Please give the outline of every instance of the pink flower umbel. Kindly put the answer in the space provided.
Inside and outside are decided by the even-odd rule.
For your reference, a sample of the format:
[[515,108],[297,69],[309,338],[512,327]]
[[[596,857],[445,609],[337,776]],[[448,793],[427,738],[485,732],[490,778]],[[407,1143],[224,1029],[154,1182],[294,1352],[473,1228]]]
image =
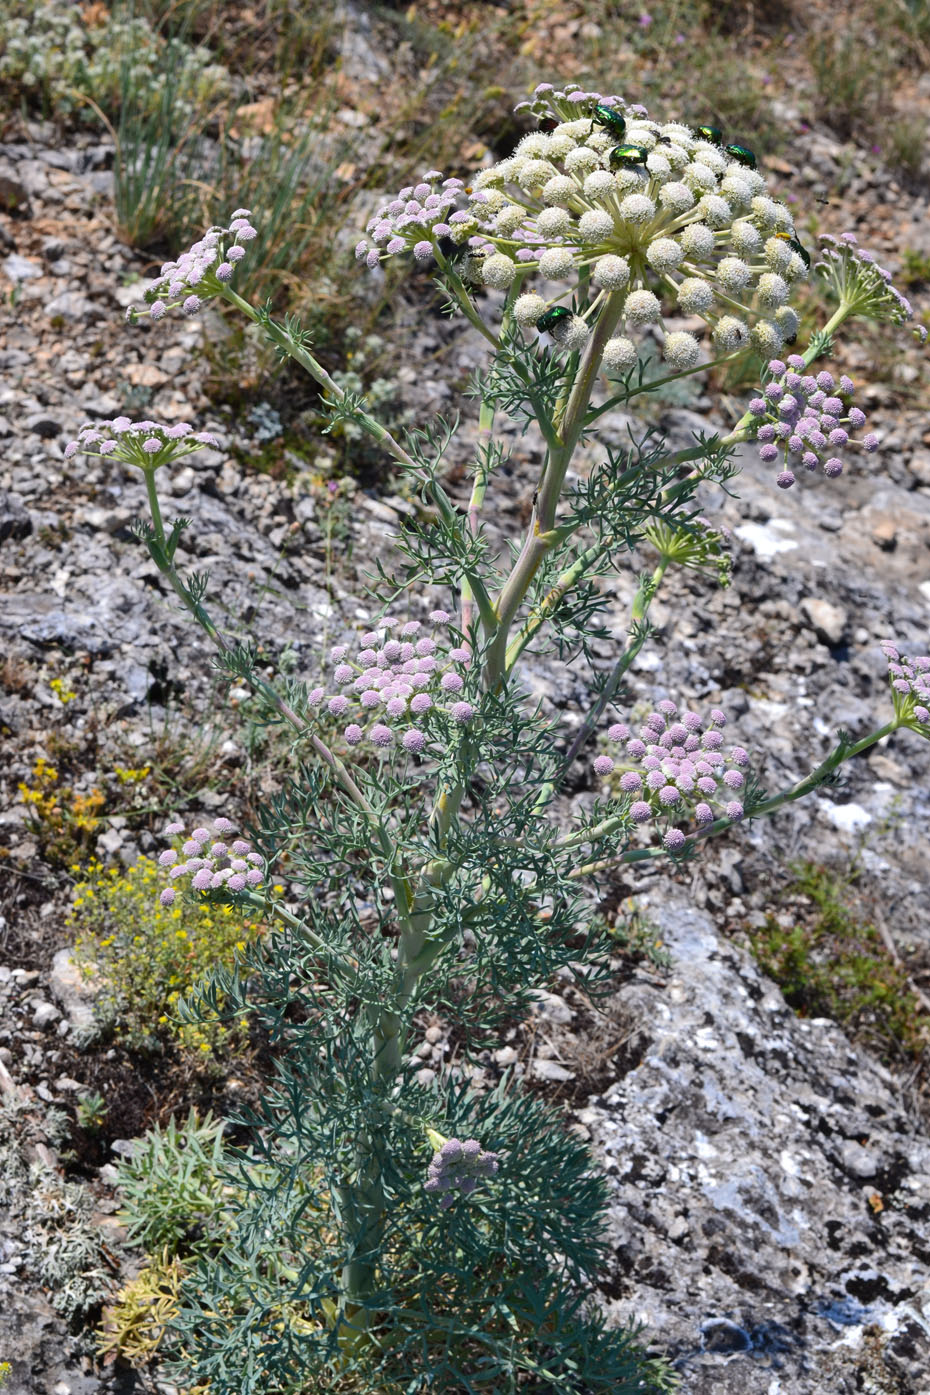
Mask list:
[[735,796],[743,791],[749,758],[744,748],[733,745],[724,755],[722,730],[727,720],[721,709],[712,709],[707,720],[694,711],[678,712],[675,704],[665,699],[649,714],[638,736],[623,722],[613,724],[607,732],[608,740],[624,748],[624,757],[616,759],[602,755],[594,761],[594,771],[602,778],[620,769],[619,788],[634,824],[656,823],[666,848],[674,853],[684,847],[687,835],[674,825],[693,821],[699,830],[721,816],[737,822],[744,815],[743,801]]
[[768,378],[761,396],[752,399],[748,407],[755,417],[760,460],[781,466],[775,480],[780,488],[789,488],[796,482],[794,467],[801,466],[812,473],[819,467],[828,478],[835,478],[843,471],[844,463],[839,452],[854,448],[873,453],[878,447],[878,439],[871,433],[857,439],[852,439],[851,432],[860,431],[866,423],[865,412],[851,404],[855,389],[852,381],[845,374],[836,379],[829,371],[809,372],[804,359],[799,355],[791,355],[786,361],[771,359],[765,372]]
[[460,217],[458,210],[464,187],[463,181],[457,178],[445,179],[439,171],[431,170],[426,172],[418,183],[401,189],[396,197],[383,205],[367,225],[367,237],[359,242],[355,249],[356,258],[373,270],[382,259],[402,253],[412,253],[415,262],[426,263],[433,259],[438,240],[449,235],[453,225]]
[[199,826],[186,838],[183,823],[176,821],[169,823],[164,832],[180,842],[180,849],[168,849],[159,855],[158,864],[165,869],[174,885],[162,891],[159,898],[162,904],[168,906],[174,903],[177,895],[175,888],[182,878],[188,878],[191,890],[203,893],[221,891],[225,897],[256,888],[262,884],[264,860],[245,839],[237,838],[230,846],[213,835],[223,837],[235,831],[235,824],[221,815],[213,821],[212,830]]
[[146,420],[133,423],[130,418],[124,416],[109,420],[99,420],[86,423],[80,428],[77,439],[67,444],[63,458],[70,459],[80,452],[88,455],[114,458],[147,471],[153,471],[206,447],[215,448],[220,444],[211,432],[195,432],[188,423],[179,423],[169,426]]
[[[330,648],[331,682],[339,691],[329,696],[324,688],[312,691],[312,705],[347,723],[342,731],[348,747],[357,749],[366,741],[380,753],[418,755],[427,750],[430,737],[438,734],[438,724],[431,733],[423,722],[441,723],[444,716],[459,726],[467,726],[474,718],[477,707],[464,699],[471,658],[470,650],[448,631],[452,619],[445,610],[432,610],[425,621],[382,618],[361,634],[355,645],[339,644]],[[410,717],[419,719],[412,727]]]
[[461,1141],[452,1137],[436,1152],[429,1166],[427,1180],[424,1184],[424,1191],[440,1195],[440,1207],[445,1210],[452,1206],[456,1198],[454,1193],[467,1196],[476,1190],[480,1182],[496,1175],[499,1167],[499,1154],[484,1150],[476,1139]]
[[896,715],[902,724],[930,738],[930,656],[925,655],[912,658],[902,652],[892,643],[886,641],[880,646],[887,662],[888,674]]
[[162,264],[160,276],[146,288],[144,294],[147,310],[132,305],[126,313],[131,323],[144,317],[160,320],[169,310],[179,309],[187,316],[196,314],[206,302],[221,294],[224,286],[232,281],[237,265],[245,257],[247,245],[257,237],[257,231],[250,221],[251,213],[246,209],[236,209],[228,227],[211,226],[201,239],[175,261]]
[[[878,264],[875,254],[859,246],[857,237],[849,231],[837,237],[830,234],[821,235],[821,259],[814,267],[831,285],[837,298],[848,306],[854,315],[898,325],[913,321],[913,308],[910,302],[892,283],[892,272]],[[927,339],[927,330],[923,325],[911,324],[912,332],[922,345]]]

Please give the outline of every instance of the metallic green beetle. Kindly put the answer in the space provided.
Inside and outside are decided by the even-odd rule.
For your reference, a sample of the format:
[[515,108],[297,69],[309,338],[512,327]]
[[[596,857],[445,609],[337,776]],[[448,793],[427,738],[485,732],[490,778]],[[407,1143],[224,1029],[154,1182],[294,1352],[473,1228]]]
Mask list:
[[776,232],[776,237],[786,241],[792,249],[802,260],[806,268],[810,270],[811,262],[811,257],[807,250],[797,238],[785,232]]
[[599,102],[593,109],[593,121],[605,128],[620,139],[624,136],[626,128],[626,121],[622,113]]
[[636,145],[623,145],[615,148],[610,152],[609,163],[613,168],[619,165],[628,166],[645,165],[649,152],[647,148]]
[[722,147],[723,141],[723,133],[721,129],[710,125],[701,125],[696,128],[698,134],[709,142]]
[[756,169],[756,157],[753,151],[746,147],[736,143],[725,146],[725,152],[731,156],[737,162],[751,169]]
[[544,313],[536,323],[538,333],[547,333],[552,331],[558,323],[572,318],[572,312],[563,306],[555,306]]

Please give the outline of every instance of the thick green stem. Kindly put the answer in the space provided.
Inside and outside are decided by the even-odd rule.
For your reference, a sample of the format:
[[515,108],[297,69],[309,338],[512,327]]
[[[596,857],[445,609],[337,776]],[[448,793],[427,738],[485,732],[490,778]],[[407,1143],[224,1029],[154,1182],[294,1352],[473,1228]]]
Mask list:
[[588,340],[557,425],[560,444],[549,449],[539,486],[529,529],[520,554],[496,601],[497,633],[488,651],[484,680],[489,688],[496,688],[507,674],[506,654],[510,627],[547,552],[560,541],[560,536],[555,527],[555,515],[566,472],[583,429],[584,421],[604,349],[622,313],[625,294],[611,291]]
[[[479,515],[484,502],[489,476],[487,457],[479,449],[475,463],[475,473],[467,516],[467,525],[472,535],[477,535]],[[472,629],[474,592],[472,583],[466,575],[461,584],[461,630],[467,641]],[[486,448],[490,443],[493,429],[494,409],[492,403],[482,400],[479,416],[479,444]]]

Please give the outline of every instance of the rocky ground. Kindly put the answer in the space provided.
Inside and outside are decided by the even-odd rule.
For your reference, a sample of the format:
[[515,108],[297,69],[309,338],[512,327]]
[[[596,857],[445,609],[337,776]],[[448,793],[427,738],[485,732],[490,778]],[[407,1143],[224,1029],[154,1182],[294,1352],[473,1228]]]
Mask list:
[[[589,1019],[568,992],[543,999],[528,1069],[536,1082],[562,1093],[612,1180],[612,1261],[602,1294],[617,1319],[641,1319],[652,1344],[675,1358],[687,1393],[928,1395],[930,1385],[930,1149],[914,1077],[879,1066],[826,1020],[799,1020],[733,937],[774,905],[790,859],[807,855],[842,867],[859,858],[864,898],[917,986],[930,993],[927,845],[929,747],[907,734],[846,768],[843,782],[712,848],[699,864],[632,875],[616,885],[655,921],[672,962],[667,975],[641,967],[620,986],[607,1014],[613,1035],[592,1072]],[[65,462],[62,449],[86,418],[115,416],[131,403],[163,421],[187,419],[218,435],[219,449],[198,454],[169,481],[172,508],[195,518],[186,561],[211,575],[212,591],[230,627],[267,638],[270,658],[289,643],[299,675],[313,677],[322,647],[359,620],[358,573],[389,550],[392,530],[411,506],[391,483],[358,492],[329,585],[325,534],[311,456],[290,482],[252,471],[242,461],[260,442],[203,392],[200,321],[131,329],[122,318],[146,267],[110,231],[112,149],[83,140],[64,150],[38,125],[0,147],[0,273],[8,310],[0,326],[0,499],[2,811],[0,815],[0,1081],[22,1159],[55,1163],[55,1110],[71,1115],[78,1091],[115,1078],[103,1055],[73,1045],[83,1011],[64,958],[69,875],[49,866],[18,790],[41,755],[62,768],[75,795],[88,794],[116,764],[142,763],[182,697],[207,725],[215,716],[207,647],[180,619],[128,525],[145,504],[140,481],[115,463]],[[883,451],[835,482],[817,479],[783,495],[751,451],[733,495],[708,495],[706,511],[733,531],[733,585],[724,592],[689,574],[655,604],[656,637],[632,673],[631,696],[727,707],[769,790],[782,788],[821,760],[838,725],[859,736],[888,718],[880,640],[892,637],[913,653],[926,652],[930,590],[930,438],[917,359],[875,360],[849,349],[842,366],[860,381]],[[36,1224],[14,1184],[0,1223],[0,1356],[13,1362],[12,1395],[148,1389],[149,1377],[95,1367],[50,1304],[54,1283],[36,1268]],[[895,268],[905,246],[930,257],[927,188],[904,192],[874,163],[853,165],[827,131],[801,136],[790,182],[799,200],[846,179],[841,206],[824,210],[824,224],[855,228]],[[419,416],[453,408],[454,388],[482,358],[481,341],[410,299],[396,305],[403,404]],[[504,544],[526,520],[539,452],[532,438],[515,439],[489,525]],[[61,1205],[117,1236],[110,1155],[92,1158]],[[570,721],[583,710],[588,674],[529,662],[529,687]],[[197,807],[215,810],[250,771],[243,734],[235,727],[215,745],[213,781]],[[723,423],[697,388],[692,398],[647,409],[676,442]],[[95,852],[127,863],[156,845],[142,822],[114,813],[102,824]],[[164,1105],[123,1075],[122,1137],[139,1132]],[[625,632],[636,567],[609,586],[616,636]],[[605,418],[602,439],[622,441],[627,421]],[[595,792],[583,777],[571,800],[582,806]],[[465,425],[455,458],[465,460],[474,433]],[[118,1247],[100,1288],[119,1281]]]

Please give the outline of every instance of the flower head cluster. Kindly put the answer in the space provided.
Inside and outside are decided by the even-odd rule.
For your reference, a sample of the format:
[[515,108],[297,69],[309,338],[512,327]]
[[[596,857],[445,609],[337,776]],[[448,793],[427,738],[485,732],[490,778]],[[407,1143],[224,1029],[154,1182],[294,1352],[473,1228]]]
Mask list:
[[64,458],[69,459],[78,453],[118,459],[147,471],[152,471],[205,447],[218,447],[217,438],[208,432],[195,432],[188,423],[181,422],[169,427],[152,421],[133,422],[124,416],[113,419],[86,423],[80,428],[77,439],[69,442],[64,451]]
[[456,178],[444,179],[440,171],[431,170],[426,172],[418,183],[401,189],[396,197],[387,202],[367,224],[368,238],[360,240],[355,249],[356,259],[365,261],[369,268],[375,268],[383,257],[410,250],[418,262],[429,262],[434,256],[438,240],[451,234],[453,224],[464,216],[458,210],[460,197],[464,191],[463,181]]
[[736,794],[744,788],[749,756],[742,747],[734,746],[724,755],[721,731],[728,719],[720,709],[712,709],[707,723],[696,711],[678,712],[675,703],[665,700],[648,717],[637,736],[626,723],[616,723],[607,730],[609,741],[625,746],[625,757],[619,762],[604,754],[594,760],[594,772],[603,778],[620,768],[619,788],[629,801],[629,814],[637,825],[655,820],[664,831],[663,842],[668,851],[678,851],[685,845],[686,835],[674,825],[687,818],[704,827],[722,815],[734,821],[743,818],[744,806]]
[[499,1154],[482,1150],[481,1144],[473,1138],[463,1141],[453,1138],[447,1140],[435,1154],[429,1166],[427,1179],[423,1189],[432,1194],[440,1194],[440,1208],[447,1209],[454,1203],[456,1191],[466,1196],[475,1191],[480,1181],[495,1176],[499,1167]]
[[471,653],[448,632],[451,618],[446,611],[433,610],[427,626],[416,620],[403,622],[386,617],[377,622],[377,627],[361,636],[360,647],[354,654],[348,645],[340,644],[330,650],[331,681],[339,691],[328,697],[325,687],[315,687],[308,695],[309,704],[338,719],[348,719],[343,736],[352,748],[366,740],[382,752],[394,746],[398,728],[403,728],[399,743],[406,752],[417,755],[427,746],[427,726],[435,713],[444,713],[456,724],[465,725],[474,717],[475,707],[462,696]]
[[[542,319],[575,291],[579,277],[588,276],[595,291],[593,312],[610,292],[621,293],[619,331],[608,343],[603,360],[608,371],[625,372],[636,362],[637,349],[629,334],[662,324],[662,302],[675,298],[678,313],[705,319],[718,354],[728,354],[750,344],[759,352],[772,355],[797,331],[797,315],[787,304],[792,284],[807,274],[788,208],[770,197],[751,153],[740,146],[723,147],[681,123],[651,121],[644,107],[627,105],[620,97],[570,88],[560,92],[543,83],[527,108],[547,127],[524,136],[513,155],[480,172],[468,191],[448,189],[440,225],[453,242],[470,248],[473,279],[514,293],[514,317],[524,326],[543,324],[566,349],[578,349],[588,331],[587,317],[569,314]],[[695,336],[676,330],[664,336],[664,357],[677,372],[696,366],[700,355]],[[361,243],[357,254],[370,262],[410,246],[409,224],[399,230],[385,215],[371,235],[383,240],[384,253],[376,256]],[[450,214],[452,192],[464,206]]]
[[[848,232],[836,237],[830,234],[821,235],[821,259],[815,267],[832,285],[837,298],[848,305],[854,313],[868,318],[899,325],[913,319],[913,308],[909,300],[892,285],[892,272],[878,264],[875,254],[859,246],[855,235]],[[927,329],[916,324],[912,330],[921,344],[927,341]]]
[[154,320],[161,319],[169,310],[180,308],[188,317],[196,314],[208,300],[215,298],[232,279],[237,265],[246,254],[246,244],[257,236],[257,231],[250,221],[251,215],[249,209],[236,209],[227,228],[212,225],[201,239],[175,261],[163,264],[158,278],[145,289],[144,296],[148,311],[132,305],[127,312],[127,319],[134,321],[145,315]]
[[850,431],[861,429],[866,423],[865,412],[849,403],[855,391],[853,382],[843,374],[837,382],[830,372],[809,373],[804,358],[793,354],[784,362],[773,358],[767,365],[767,382],[760,397],[753,398],[748,407],[755,417],[760,458],[767,463],[778,463],[782,467],[776,477],[777,486],[786,490],[796,482],[796,475],[789,465],[799,463],[811,472],[820,466],[827,477],[834,478],[841,474],[844,462],[836,452],[855,446],[870,453],[878,449],[878,438],[870,433],[857,440],[851,440]]
[[[182,878],[190,877],[190,887],[197,892],[222,891],[228,894],[235,894],[260,885],[263,879],[263,860],[260,854],[253,852],[249,843],[240,837],[227,842],[228,835],[235,833],[235,825],[224,816],[213,820],[212,831],[204,827],[194,828],[188,836],[182,822],[169,822],[164,831],[165,835],[176,839],[180,846],[163,852],[158,860],[161,867],[168,869],[168,878],[175,883]],[[161,891],[160,900],[163,905],[171,905],[178,895],[173,885]]]
[[888,675],[892,690],[896,715],[906,724],[915,728],[930,726],[930,656],[920,656],[912,658],[904,654],[892,643],[885,642],[880,646],[888,664]]

